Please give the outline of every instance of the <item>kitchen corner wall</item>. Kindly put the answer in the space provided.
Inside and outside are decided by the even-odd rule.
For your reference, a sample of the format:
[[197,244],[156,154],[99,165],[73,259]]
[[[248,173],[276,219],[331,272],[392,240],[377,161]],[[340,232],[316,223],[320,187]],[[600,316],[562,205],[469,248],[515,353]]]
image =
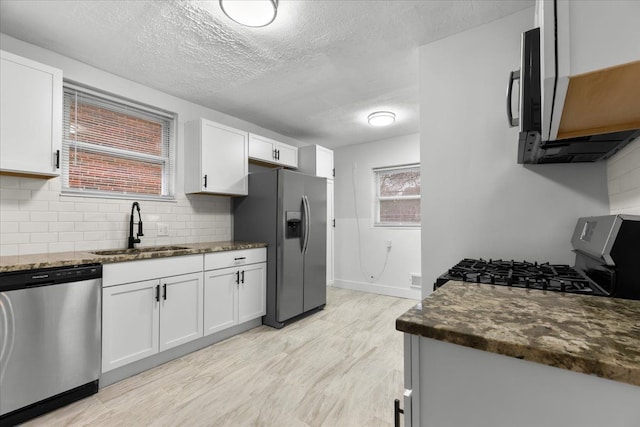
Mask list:
[[638,138],[606,162],[607,164],[607,172],[610,208],[611,214],[627,214],[640,215],[640,138]]
[[609,214],[607,189],[606,162],[587,164],[520,165],[516,163],[519,130],[507,126],[505,110],[505,95],[509,72],[519,68],[520,33],[533,27],[533,9],[528,9],[511,16],[432,43],[419,48],[420,80],[422,207],[422,261],[423,295],[428,295],[436,278],[463,258],[495,258],[574,264],[570,239],[578,217]]
[[[411,274],[420,275],[420,228],[409,229],[382,227],[373,227],[373,200],[374,184],[372,168],[416,163],[420,161],[420,138],[418,134],[414,134],[375,142],[336,148],[334,152],[335,178],[335,217],[336,221],[335,240],[335,279],[334,286],[400,297],[420,299],[420,289],[411,288]],[[387,243],[390,239],[392,243],[386,264]],[[358,217],[356,218],[356,201]]]
[[[177,114],[176,151],[175,202],[164,202],[140,200],[144,229],[141,246],[231,240],[232,236],[231,200],[226,196],[184,195],[182,175],[184,171],[183,159],[184,123],[201,117],[298,146],[299,142],[244,121],[172,96],[158,90],[135,83],[34,45],[0,34],[0,47],[6,51],[61,69],[65,79]],[[0,176],[0,256],[50,252],[121,248],[126,247],[131,204],[136,198],[124,200],[60,196],[60,178],[44,179]],[[157,237],[158,222],[169,226],[169,237]]]

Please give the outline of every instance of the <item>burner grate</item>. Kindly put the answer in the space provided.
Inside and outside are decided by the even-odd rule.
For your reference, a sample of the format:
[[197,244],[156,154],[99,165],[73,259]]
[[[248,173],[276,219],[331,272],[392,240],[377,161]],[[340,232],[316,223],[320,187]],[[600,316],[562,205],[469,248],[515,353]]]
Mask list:
[[568,265],[519,261],[512,260],[508,261],[503,260],[463,259],[436,282],[436,288],[448,280],[458,280],[478,283],[499,285],[564,292],[599,295],[603,294],[592,286],[590,280]]

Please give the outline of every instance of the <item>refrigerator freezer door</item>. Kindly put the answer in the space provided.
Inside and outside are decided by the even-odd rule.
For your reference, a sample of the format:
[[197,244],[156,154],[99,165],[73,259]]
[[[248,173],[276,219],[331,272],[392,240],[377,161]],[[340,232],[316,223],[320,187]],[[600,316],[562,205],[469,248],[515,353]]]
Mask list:
[[[299,238],[286,238],[285,227],[281,225],[278,240],[278,268],[276,292],[277,297],[276,310],[276,321],[282,322],[303,313],[304,283],[303,255],[301,242],[304,237],[304,231]],[[278,221],[284,222],[287,212],[301,212],[302,217],[303,204],[302,199],[304,189],[304,180],[299,179],[297,175],[293,176],[291,172],[280,169],[278,181]]]
[[327,227],[326,206],[326,178],[304,176],[304,195],[308,203],[308,213],[305,219],[307,232],[306,241],[306,251],[304,255],[304,297],[303,312],[308,311],[326,304],[326,231]]

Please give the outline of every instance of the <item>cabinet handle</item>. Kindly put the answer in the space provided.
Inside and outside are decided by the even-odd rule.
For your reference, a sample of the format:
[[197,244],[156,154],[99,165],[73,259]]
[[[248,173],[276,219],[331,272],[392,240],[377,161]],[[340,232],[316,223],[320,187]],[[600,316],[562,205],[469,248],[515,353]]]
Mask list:
[[163,285],[163,298],[166,302],[167,296],[167,287],[166,283],[164,284]]
[[245,257],[237,257],[233,259],[236,261],[240,260],[244,260],[247,258]]
[[277,160],[280,160],[280,150],[276,150],[277,152]]
[[158,285],[157,284],[156,289],[155,299],[158,303],[160,300],[160,294],[159,296],[160,290],[160,286]]
[[204,178],[204,188],[207,188],[207,179],[208,177],[205,173]]
[[245,277],[245,273],[244,269],[241,273],[241,283],[244,284],[245,282],[244,275]]
[[236,273],[236,284],[239,284],[240,282],[240,273],[238,270]]
[[400,414],[404,414],[404,410],[400,408],[400,403],[399,399],[395,399],[394,402],[394,427],[400,427]]
[[55,165],[56,169],[60,169],[60,150],[56,150],[55,157]]

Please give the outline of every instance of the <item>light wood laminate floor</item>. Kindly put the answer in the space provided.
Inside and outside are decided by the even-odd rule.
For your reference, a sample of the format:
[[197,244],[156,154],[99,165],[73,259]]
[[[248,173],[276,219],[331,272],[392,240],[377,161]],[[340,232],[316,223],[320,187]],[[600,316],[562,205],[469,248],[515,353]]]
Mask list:
[[326,426],[393,426],[393,399],[402,397],[403,385],[402,333],[395,330],[395,319],[418,301],[328,287],[327,304],[325,309],[280,330],[262,326],[102,389],[97,394],[31,421],[28,426],[63,426],[67,425],[108,426]]

